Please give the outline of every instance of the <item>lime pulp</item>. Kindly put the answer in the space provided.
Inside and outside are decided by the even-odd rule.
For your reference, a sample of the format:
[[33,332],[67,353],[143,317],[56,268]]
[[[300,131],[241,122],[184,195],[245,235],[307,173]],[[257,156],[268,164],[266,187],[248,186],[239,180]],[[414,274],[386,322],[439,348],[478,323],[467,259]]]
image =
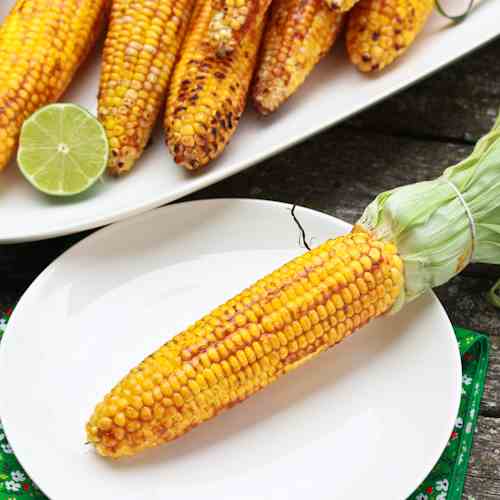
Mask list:
[[69,196],[81,193],[93,185],[102,175],[108,162],[109,148],[105,131],[100,122],[84,109],[74,104],[58,103],[43,107],[28,118],[23,124],[20,136],[17,159],[20,170],[29,182],[37,189],[46,194],[58,196]]

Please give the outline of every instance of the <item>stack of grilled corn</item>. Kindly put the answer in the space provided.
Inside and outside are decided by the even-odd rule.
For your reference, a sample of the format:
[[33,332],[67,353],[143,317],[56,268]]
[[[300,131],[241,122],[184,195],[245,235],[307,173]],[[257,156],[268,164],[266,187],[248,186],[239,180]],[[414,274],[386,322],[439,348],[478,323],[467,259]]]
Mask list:
[[245,0],[18,0],[0,29],[0,170],[7,164],[16,146],[22,122],[38,108],[59,98],[90,50],[109,10],[109,24],[104,49],[98,107],[98,115],[107,132],[111,148],[108,172],[114,175],[124,174],[132,168],[148,143],[155,123],[166,101],[165,119],[166,143],[176,162],[190,169],[201,168],[220,154],[234,133],[250,92],[256,108],[262,114],[273,112],[296,91],[323,55],[329,51],[346,20],[347,27],[346,38],[350,60],[362,71],[381,70],[404,52],[421,29],[433,8],[433,0],[272,0]]

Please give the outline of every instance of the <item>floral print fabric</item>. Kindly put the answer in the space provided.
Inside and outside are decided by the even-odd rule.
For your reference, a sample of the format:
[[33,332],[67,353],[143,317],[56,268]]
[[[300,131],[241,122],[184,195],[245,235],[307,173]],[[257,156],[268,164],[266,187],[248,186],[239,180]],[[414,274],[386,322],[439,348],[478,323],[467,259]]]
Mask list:
[[465,329],[454,327],[460,351],[462,362],[462,394],[459,412],[452,433],[445,449],[439,460],[420,487],[410,496],[409,500],[461,500],[469,457],[476,425],[480,402],[483,393],[488,361],[489,341],[487,336]]
[[[421,486],[410,496],[407,500],[460,500],[462,493],[469,456],[485,380],[488,361],[489,341],[485,335],[455,327],[455,331],[462,359],[462,396],[459,413],[456,420],[454,429],[447,445],[440,459]],[[47,499],[35,483],[30,479],[16,459],[12,449],[7,440],[0,420],[0,500]],[[0,342],[6,327],[11,311],[0,312]]]
[[[0,419],[0,500],[8,500],[47,499],[37,486],[27,475],[15,457],[13,451],[6,438],[3,427]],[[11,310],[0,311],[0,342],[5,331]]]

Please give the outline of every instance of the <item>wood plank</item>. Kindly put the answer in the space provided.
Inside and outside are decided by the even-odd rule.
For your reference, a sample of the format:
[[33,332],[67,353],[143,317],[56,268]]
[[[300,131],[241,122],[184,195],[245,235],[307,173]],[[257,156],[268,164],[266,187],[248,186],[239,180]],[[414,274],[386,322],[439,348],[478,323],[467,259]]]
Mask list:
[[[488,276],[483,276],[479,277],[473,276],[464,275],[456,277],[446,285],[439,287],[435,290],[437,295],[441,301],[449,315],[452,322],[457,325],[487,333],[492,336],[500,336],[500,311],[492,306],[486,299],[485,295],[494,283],[496,277]],[[500,277],[500,269],[497,269],[497,273],[496,278]]]
[[86,236],[91,233],[88,231],[73,235],[41,241],[27,243],[8,245],[0,245],[0,286],[2,291],[9,291],[15,295],[21,295],[29,285],[52,261],[72,245]]
[[246,196],[296,203],[325,212],[351,222],[357,220],[366,205],[380,192],[404,184],[435,178],[449,165],[457,163],[471,151],[471,146],[386,135],[379,133],[343,129],[338,127],[329,130],[258,165],[238,175],[223,181],[191,197],[195,199],[219,196],[241,197]]
[[484,394],[482,399],[480,413],[485,416],[496,417],[498,418],[498,428],[500,431],[500,337],[491,337],[491,346],[488,371]]
[[478,428],[474,438],[474,442],[465,484],[463,500],[498,500],[500,496],[500,423],[499,419],[484,417],[479,417],[478,422]]
[[460,60],[434,75],[351,119],[344,124],[354,127],[387,132],[399,135],[403,134],[418,137],[429,137],[446,138],[461,141],[474,142],[489,130],[497,114],[500,104],[500,67],[498,63],[498,54],[500,50],[500,38]]

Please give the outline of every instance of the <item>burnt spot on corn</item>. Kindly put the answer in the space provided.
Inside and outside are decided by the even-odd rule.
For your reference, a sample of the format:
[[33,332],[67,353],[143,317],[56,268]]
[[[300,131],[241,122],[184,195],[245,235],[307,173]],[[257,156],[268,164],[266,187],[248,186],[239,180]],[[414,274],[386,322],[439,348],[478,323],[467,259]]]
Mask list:
[[127,0],[114,0],[112,3],[109,27],[104,47],[98,106],[98,116],[106,130],[112,149],[117,152],[109,159],[108,172],[113,175],[120,175],[129,171],[143,152],[150,139],[154,125],[164,101],[168,83],[190,16],[194,0],[152,0],[148,2],[131,2]]
[[[180,59],[174,71],[169,91],[165,118],[166,142],[176,162],[191,170],[199,169],[221,154],[233,134],[245,104],[246,97],[252,76],[264,23],[262,18],[248,31],[234,50],[224,58],[219,58],[205,38],[213,7],[211,0],[202,0],[196,4],[190,27],[183,43]],[[231,126],[229,128],[226,117],[231,114]],[[245,51],[249,57],[244,57]]]
[[346,43],[350,59],[360,70],[365,72],[381,70],[396,59],[409,47],[423,27],[434,7],[434,0],[360,0],[353,8],[349,17],[346,36]]
[[339,32],[342,23],[343,15],[327,6],[324,0],[274,0],[271,7],[270,18],[267,25],[262,45],[259,63],[252,91],[252,97],[256,108],[262,114],[267,114],[275,110],[291,95],[297,90],[318,62],[328,51],[333,44]]
[[0,41],[0,171],[6,167],[16,148],[22,123],[34,112],[45,105],[57,101],[66,89],[79,66],[93,46],[103,24],[106,5],[106,0],[62,0],[58,2],[50,2],[39,0],[26,2],[18,2],[2,23]]
[[[102,455],[116,458],[135,454],[140,451],[180,437],[194,427],[247,398],[313,357],[336,344],[374,318],[387,312],[396,301],[404,285],[403,265],[394,244],[378,241],[358,227],[350,234],[327,242],[288,263],[257,282],[186,329],[149,356],[114,387],[97,406],[86,427],[88,439]],[[180,150],[179,155],[190,154],[185,150]]]

